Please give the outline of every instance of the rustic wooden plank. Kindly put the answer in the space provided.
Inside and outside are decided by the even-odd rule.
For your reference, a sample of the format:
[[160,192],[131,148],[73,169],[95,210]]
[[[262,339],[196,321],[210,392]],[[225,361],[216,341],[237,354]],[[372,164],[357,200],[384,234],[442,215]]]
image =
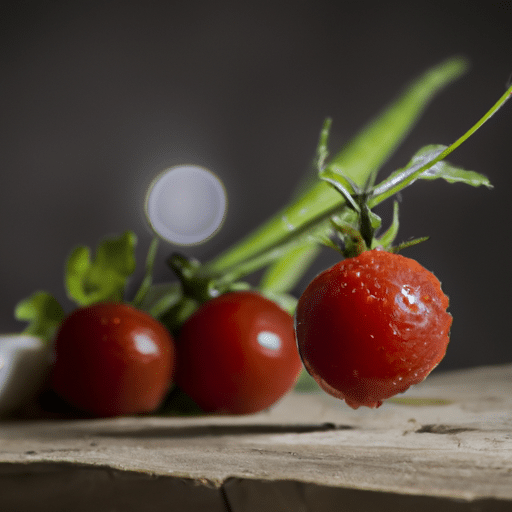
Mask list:
[[[227,502],[231,510],[257,510],[258,501],[273,496],[274,510],[281,510],[279,502],[301,504],[304,510],[316,510],[322,496],[337,495],[338,499],[365,503],[365,510],[373,510],[370,505],[414,498],[417,505],[443,510],[443,506],[473,506],[472,510],[512,510],[512,365],[458,371],[430,376],[426,381],[376,410],[363,409],[353,410],[324,393],[306,394],[292,393],[269,411],[249,416],[149,417],[84,420],[6,421],[0,424],[0,502],[14,489],[41,487],[41,482],[52,482],[53,488],[65,493],[63,475],[72,475],[77,481],[102,481],[108,473],[111,482],[118,482],[125,475],[137,482],[137,474],[147,482],[130,485],[143,497],[145,488],[158,482],[178,499],[191,500],[190,488],[211,502],[211,510],[222,510]],[[96,484],[107,495],[109,487]],[[163,496],[165,491],[154,491]]]

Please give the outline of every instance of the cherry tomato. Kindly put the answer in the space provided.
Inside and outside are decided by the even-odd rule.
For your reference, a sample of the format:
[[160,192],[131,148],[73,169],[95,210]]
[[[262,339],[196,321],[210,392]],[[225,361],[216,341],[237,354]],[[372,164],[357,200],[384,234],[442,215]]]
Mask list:
[[449,302],[437,278],[414,260],[399,255],[376,249],[364,252],[358,256],[344,260],[318,275],[308,286],[299,300],[296,313],[296,329],[299,350],[306,368],[325,391],[346,401],[353,409],[360,406],[377,407],[386,399],[422,381],[443,358],[447,347],[452,318],[446,311]]
[[296,344],[292,317],[272,301],[255,292],[244,291],[224,294],[202,305],[183,325],[177,339],[177,385],[206,412],[237,414],[253,413],[269,407],[290,390],[294,385],[302,367]]
[[64,319],[56,335],[55,344],[55,363],[52,374],[52,385],[54,390],[72,406],[97,416],[112,416],[150,412],[157,408],[169,389],[174,369],[174,342],[165,327],[149,315],[127,304],[115,303],[98,303],[76,310]]

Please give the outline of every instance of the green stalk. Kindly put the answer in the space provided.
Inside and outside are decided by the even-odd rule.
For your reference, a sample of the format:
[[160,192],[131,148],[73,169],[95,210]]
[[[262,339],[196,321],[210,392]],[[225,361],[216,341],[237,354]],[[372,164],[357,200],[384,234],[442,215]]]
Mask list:
[[[265,289],[278,292],[285,292],[291,289],[290,280],[296,282],[296,276],[300,271],[302,252],[306,249],[313,249],[315,244],[330,227],[329,219],[344,205],[340,203],[325,211],[317,217],[303,224],[294,231],[281,238],[281,243],[248,258],[229,271],[225,273],[221,279],[227,282],[235,281],[277,260],[274,271],[279,275],[275,277],[271,275],[265,275],[261,285]],[[512,97],[512,85],[481,119],[462,136],[435,157],[416,169],[412,170],[406,170],[389,178],[374,188],[368,202],[368,207],[372,208],[408,186],[423,173],[441,161],[471,136],[504,105],[506,101]],[[343,185],[346,181],[346,177],[339,177]],[[395,223],[398,223],[395,204]],[[395,232],[399,225],[392,226]],[[396,233],[388,235],[393,238]],[[341,197],[340,192],[335,191]],[[271,283],[269,287],[267,281]]]
[[[326,167],[334,171],[341,171],[357,185],[363,186],[370,176],[379,169],[403,140],[435,94],[462,74],[466,68],[465,60],[457,58],[447,61],[431,69],[413,83],[399,99],[389,107],[374,121],[365,128],[328,163]],[[244,262],[264,253],[279,245],[282,241],[300,233],[303,226],[337,208],[342,208],[344,201],[340,194],[324,181],[317,181],[299,197],[251,234],[207,264],[202,268],[206,275],[222,275],[235,269]]]
[[[296,266],[299,262],[291,254],[297,252],[300,254],[307,249],[312,250],[313,246],[318,245],[321,235],[327,230],[330,225],[329,218],[337,212],[338,208],[333,208],[320,218],[302,226],[294,232],[294,236],[290,236],[282,239],[280,244],[273,246],[250,257],[224,272],[220,278],[216,279],[216,282],[226,284],[235,282],[252,273],[282,258],[286,259],[289,257],[285,266],[294,265],[293,272],[298,272]],[[280,284],[273,284],[270,286],[264,281],[262,287],[270,291],[288,291],[290,287],[284,278],[280,277],[279,280]],[[287,269],[281,269],[284,273]]]
[[158,238],[154,237],[151,242],[149,247],[148,252],[146,259],[145,271],[143,279],[139,288],[132,302],[135,307],[140,307],[146,295],[151,287],[153,280],[153,270],[159,242]]
[[279,258],[269,266],[259,282],[258,286],[261,291],[277,293],[287,293],[294,289],[297,284],[303,276],[304,270],[310,266],[320,253],[321,247],[316,239],[314,242],[305,242],[288,250]]

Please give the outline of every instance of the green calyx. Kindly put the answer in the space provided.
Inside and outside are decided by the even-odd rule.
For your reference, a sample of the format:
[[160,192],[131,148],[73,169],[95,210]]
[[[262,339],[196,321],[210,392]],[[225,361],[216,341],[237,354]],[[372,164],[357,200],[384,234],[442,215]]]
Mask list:
[[[398,201],[394,202],[393,218],[389,227],[377,237],[377,233],[381,227],[381,218],[369,209],[367,193],[354,197],[359,207],[350,221],[335,218],[331,219],[333,234],[331,238],[324,238],[324,244],[340,252],[345,259],[357,256],[363,252],[371,249],[380,248],[390,252],[396,253],[406,248],[428,240],[428,237],[417,238],[397,245],[393,245],[397,235],[399,226],[398,211]],[[341,241],[339,245],[336,240]]]
[[[321,240],[324,244],[341,252],[344,257],[353,257],[367,250],[380,247],[391,252],[396,252],[426,240],[428,237],[419,238],[393,246],[399,227],[398,214],[398,201],[394,203],[393,219],[389,228],[377,238],[376,234],[383,224],[380,217],[373,212],[372,208],[419,180],[432,180],[441,178],[450,183],[464,183],[475,187],[482,186],[492,188],[490,181],[484,175],[457,167],[442,160],[462,142],[460,138],[452,146],[432,145],[420,149],[413,157],[406,167],[397,170],[379,184],[374,185],[376,173],[370,174],[364,187],[358,185],[340,169],[328,165],[319,169],[318,175],[320,179],[327,183],[342,196],[347,211],[330,218],[331,230],[330,236],[323,235]],[[331,239],[333,235],[341,240],[343,247],[341,248]],[[324,144],[327,134],[323,133]]]
[[377,248],[396,253],[403,249],[425,241],[429,238],[423,237],[404,242],[398,245],[393,245],[398,233],[399,225],[399,208],[398,201],[394,201],[392,222],[388,228],[377,236],[382,226],[382,220],[370,207],[370,202],[375,196],[375,187],[370,187],[368,183],[364,190],[359,187],[344,176],[334,178],[333,173],[321,171],[320,178],[324,179],[340,192],[346,201],[347,209],[342,215],[332,217],[330,221],[332,229],[331,236],[324,236],[322,242],[329,247],[341,252],[344,258],[355,257],[365,251]]

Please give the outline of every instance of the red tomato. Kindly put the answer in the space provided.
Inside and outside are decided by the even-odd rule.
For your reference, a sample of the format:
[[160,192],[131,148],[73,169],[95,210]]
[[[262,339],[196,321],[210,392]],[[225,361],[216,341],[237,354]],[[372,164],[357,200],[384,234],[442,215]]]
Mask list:
[[379,407],[384,400],[422,381],[445,355],[452,318],[446,311],[448,301],[436,277],[414,260],[399,255],[376,249],[342,261],[317,276],[309,285],[299,299],[296,314],[296,329],[299,350],[306,368],[325,391],[346,401],[353,409],[360,406]]
[[165,327],[149,315],[127,304],[115,303],[97,303],[76,310],[64,319],[57,333],[55,341],[55,363],[52,375],[52,384],[55,391],[70,404],[77,408],[97,416],[111,416],[150,412],[157,408],[169,389],[174,368],[174,342]]
[[293,387],[302,367],[296,344],[292,317],[272,301],[255,292],[244,291],[224,294],[202,305],[183,325],[177,339],[177,385],[205,411],[234,414],[244,414],[253,413],[269,407]]

